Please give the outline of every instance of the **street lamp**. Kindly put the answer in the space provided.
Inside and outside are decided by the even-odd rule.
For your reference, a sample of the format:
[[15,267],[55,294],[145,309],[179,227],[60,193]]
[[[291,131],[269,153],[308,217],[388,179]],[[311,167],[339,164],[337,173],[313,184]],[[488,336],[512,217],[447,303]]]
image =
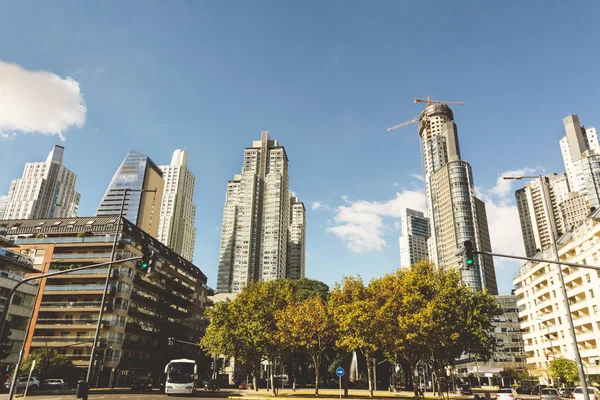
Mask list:
[[157,189],[133,189],[125,188],[123,194],[118,221],[117,222],[115,230],[115,234],[110,257],[111,264],[108,264],[108,271],[106,276],[105,285],[100,307],[99,316],[92,347],[90,357],[86,379],[86,382],[89,387],[97,344],[98,344],[100,329],[102,322],[105,302],[110,280],[112,273],[112,263],[115,259],[117,245],[122,221],[126,198],[129,192],[138,192],[142,193],[151,192],[157,193]]
[[[549,233],[549,237],[553,247],[555,257],[558,264],[558,273],[567,315],[567,319],[569,324],[569,329],[573,344],[578,372],[582,388],[587,388],[587,384],[578,345],[567,292],[564,280],[561,261],[559,255],[558,248],[552,225],[548,207],[546,203],[546,189],[543,176],[541,174],[537,176],[504,176],[503,179],[508,180],[538,179],[541,187],[542,201]],[[586,389],[583,393],[584,400],[590,400]]]

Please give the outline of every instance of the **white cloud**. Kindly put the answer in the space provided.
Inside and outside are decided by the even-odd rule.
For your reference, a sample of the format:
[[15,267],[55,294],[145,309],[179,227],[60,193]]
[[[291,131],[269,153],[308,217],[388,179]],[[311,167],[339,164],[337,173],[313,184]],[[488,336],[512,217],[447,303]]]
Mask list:
[[334,219],[334,226],[327,228],[327,231],[333,233],[344,242],[352,252],[359,253],[370,251],[380,251],[387,243],[383,236],[395,228],[394,221],[389,221],[390,218],[400,219],[401,212],[405,207],[420,210],[426,210],[426,197],[424,192],[406,190],[396,193],[396,198],[383,202],[374,202],[362,200],[350,201],[346,195],[341,198],[348,204],[337,207]]
[[29,71],[16,64],[0,61],[0,116],[0,139],[12,138],[20,133],[36,133],[46,135],[57,135],[61,140],[65,140],[64,134],[67,129],[73,126],[80,127],[85,124],[86,108],[80,89],[79,83],[71,78],[62,78],[55,74],[45,71]]
[[508,201],[507,197],[512,197],[514,194],[513,186],[512,183],[520,181],[512,180],[505,180],[503,176],[515,176],[530,175],[535,173],[536,169],[527,167],[517,170],[510,170],[502,172],[498,177],[495,186],[491,189],[491,193],[495,195],[500,196],[503,201],[506,200]]
[[314,210],[319,210],[328,211],[332,209],[326,204],[319,201],[313,201],[311,205],[311,209]]
[[411,177],[412,177],[420,181],[421,182],[425,182],[425,179],[423,175],[419,174],[417,174],[413,173],[412,175],[411,173]]

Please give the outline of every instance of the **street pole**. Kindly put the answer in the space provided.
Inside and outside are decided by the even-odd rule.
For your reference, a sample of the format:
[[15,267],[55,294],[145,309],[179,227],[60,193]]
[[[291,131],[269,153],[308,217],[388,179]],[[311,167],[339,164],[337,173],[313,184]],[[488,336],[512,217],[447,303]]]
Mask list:
[[554,253],[555,258],[558,265],[558,272],[562,294],[565,305],[570,332],[579,376],[582,388],[584,388],[583,393],[584,400],[590,400],[587,390],[587,384],[580,354],[569,302],[567,290],[565,285],[561,262],[559,254],[556,239],[552,227],[549,209],[546,200],[546,189],[542,174],[536,177],[520,176],[522,177],[504,177],[504,179],[519,179],[528,178],[539,179],[539,183],[541,186],[542,202],[547,222],[547,226]]
[[95,354],[98,342],[106,298],[112,271],[112,263],[115,259],[116,252],[123,215],[124,207],[128,192],[138,192],[142,193],[147,192],[152,192],[156,193],[157,189],[148,190],[142,189],[140,190],[125,188],[121,204],[119,216],[116,226],[115,236],[112,247],[110,259],[111,263],[109,266],[101,302],[98,322],[96,328],[93,345],[92,346],[86,379],[86,382],[89,388]]

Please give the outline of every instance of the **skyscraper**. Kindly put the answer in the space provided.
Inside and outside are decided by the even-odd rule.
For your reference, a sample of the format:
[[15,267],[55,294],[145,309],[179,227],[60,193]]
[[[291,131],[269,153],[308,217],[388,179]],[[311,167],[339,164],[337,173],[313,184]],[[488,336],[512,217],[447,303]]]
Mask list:
[[[110,183],[96,212],[95,216],[119,215],[122,200],[126,189],[139,191],[128,191],[124,208],[124,217],[152,236],[156,238],[158,230],[160,209],[162,201],[164,186],[161,170],[150,158],[143,154],[133,151],[129,151]],[[138,190],[152,190],[156,189],[155,193],[142,193]]]
[[564,221],[560,205],[569,199],[569,187],[566,173],[559,174],[553,173],[542,177],[545,187],[546,199],[543,198],[543,192],[538,179],[527,182],[522,189],[517,190],[515,193],[523,237],[526,253],[528,257],[533,257],[537,252],[546,248],[551,245],[550,236],[546,214],[546,206],[550,216],[550,223],[555,237],[562,235],[565,231]]
[[577,115],[570,115],[563,119],[566,134],[560,141],[561,150],[570,185],[571,190],[580,194],[588,200],[590,207],[600,208],[600,145],[595,127],[585,128],[581,126]]
[[157,239],[187,260],[191,262],[193,258],[196,230],[194,225],[195,217],[194,193],[195,177],[187,166],[187,150],[177,149],[173,154],[171,165],[159,166],[163,173],[164,187],[159,223]]
[[253,142],[253,146],[245,150],[241,175],[235,175],[233,180],[228,182],[226,200],[224,208],[217,285],[217,292],[239,292],[252,281],[265,280],[272,280],[285,277],[287,266],[288,232],[290,215],[290,205],[288,183],[288,160],[284,147],[279,145],[278,140],[269,140],[268,132],[262,132],[262,140]]
[[[431,235],[428,241],[429,259],[442,268],[457,268],[459,262],[455,254],[456,249],[466,240],[472,241],[476,250],[491,251],[485,204],[474,196],[474,186],[471,168],[468,162],[461,159],[456,126],[451,109],[446,104],[434,104],[426,107],[419,117],[419,134],[422,142],[425,167],[426,189],[428,201],[428,213],[431,220]],[[463,281],[468,285],[478,290],[486,289],[492,294],[498,294],[494,267],[492,258],[478,255],[470,268],[461,271]]]
[[4,206],[4,215],[0,215],[0,218],[7,219],[56,218],[67,217],[76,217],[81,195],[75,191],[76,175],[63,165],[64,147],[55,145],[45,162],[36,162],[26,163],[22,178],[13,180],[9,188],[8,197]]
[[293,279],[305,278],[306,258],[306,211],[303,203],[299,201],[298,197],[291,196],[290,199],[290,220],[288,237],[287,264],[287,277]]
[[429,259],[427,245],[427,241],[430,235],[429,228],[429,219],[425,217],[422,212],[407,208],[402,211],[401,218],[400,254],[401,267],[406,268],[424,259]]

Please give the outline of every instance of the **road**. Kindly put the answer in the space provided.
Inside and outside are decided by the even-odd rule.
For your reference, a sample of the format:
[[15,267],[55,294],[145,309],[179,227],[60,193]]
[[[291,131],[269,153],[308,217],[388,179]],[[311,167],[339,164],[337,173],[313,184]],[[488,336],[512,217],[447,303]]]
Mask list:
[[[210,399],[210,400],[221,399],[225,399],[230,395],[238,392],[237,391],[220,391],[213,394],[205,391],[197,391],[194,396],[177,396],[169,397],[159,391],[155,391],[151,393],[137,393],[127,392],[113,393],[97,394],[91,393],[87,400],[161,400],[183,398]],[[26,396],[34,400],[76,400],[74,393],[72,394],[48,395]],[[8,395],[4,393],[0,393],[0,400],[7,400]],[[16,398],[17,399],[22,399],[21,394]]]

